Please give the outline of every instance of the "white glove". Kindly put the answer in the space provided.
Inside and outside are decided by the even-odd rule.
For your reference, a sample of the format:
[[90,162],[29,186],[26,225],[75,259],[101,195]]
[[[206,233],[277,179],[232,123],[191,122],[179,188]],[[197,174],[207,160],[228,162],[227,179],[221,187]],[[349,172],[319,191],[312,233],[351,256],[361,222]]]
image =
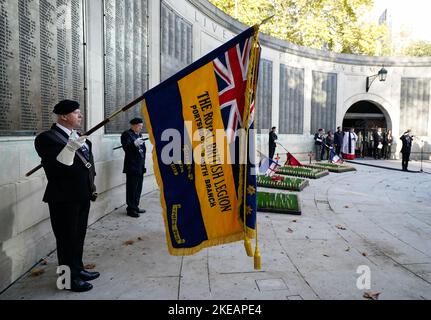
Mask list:
[[143,138],[139,138],[135,140],[134,143],[136,147],[137,147],[143,144],[144,143],[144,139]]
[[84,144],[86,140],[87,136],[82,136],[80,137],[75,134],[72,132],[68,142],[61,152],[59,154],[56,159],[61,163],[70,167],[73,163],[74,158],[76,150],[80,149]]

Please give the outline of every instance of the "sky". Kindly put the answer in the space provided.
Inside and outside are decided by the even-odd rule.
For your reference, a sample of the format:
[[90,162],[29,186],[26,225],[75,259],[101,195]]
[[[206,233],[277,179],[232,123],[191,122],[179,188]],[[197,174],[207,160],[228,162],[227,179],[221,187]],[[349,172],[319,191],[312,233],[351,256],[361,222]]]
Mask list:
[[404,24],[410,30],[413,38],[417,39],[431,41],[431,0],[374,0],[374,8],[372,12],[375,22],[387,7],[387,9],[392,15],[392,26],[394,32],[398,32]]

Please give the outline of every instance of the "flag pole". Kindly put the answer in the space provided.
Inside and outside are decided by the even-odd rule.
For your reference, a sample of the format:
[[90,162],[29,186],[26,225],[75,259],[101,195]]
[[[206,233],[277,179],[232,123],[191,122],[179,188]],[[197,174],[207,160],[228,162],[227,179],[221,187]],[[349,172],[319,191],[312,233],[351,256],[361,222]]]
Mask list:
[[275,14],[272,14],[272,15],[268,17],[261,21],[259,25],[258,25],[259,27],[263,25],[264,24],[265,24],[270,20],[275,17]]
[[[247,184],[248,154],[249,132],[250,105],[255,96],[258,64],[258,59],[260,52],[260,48],[258,40],[259,30],[259,25],[254,25],[254,33],[251,44],[250,63],[249,65],[248,78],[245,96],[245,106],[247,106],[243,119],[243,123],[246,133],[245,142],[242,143],[243,161],[245,162],[240,171],[240,175],[239,198],[242,199],[244,231],[244,244],[247,255],[251,257],[253,256],[253,252],[250,240],[249,231],[246,223],[247,215],[246,197],[247,193]],[[260,268],[260,253],[258,248],[256,245],[255,258],[255,267],[256,269]],[[254,235],[257,235],[255,229]],[[257,218],[256,220],[256,227],[257,225]],[[257,259],[259,263],[256,263]]]
[[[96,131],[110,122],[110,121],[121,113],[126,111],[137,104],[143,100],[144,100],[144,95],[142,95],[131,102],[129,103],[125,106],[119,109],[107,118],[83,134],[84,136],[88,136],[95,132]],[[26,177],[28,177],[42,168],[42,164],[40,164],[25,174]]]

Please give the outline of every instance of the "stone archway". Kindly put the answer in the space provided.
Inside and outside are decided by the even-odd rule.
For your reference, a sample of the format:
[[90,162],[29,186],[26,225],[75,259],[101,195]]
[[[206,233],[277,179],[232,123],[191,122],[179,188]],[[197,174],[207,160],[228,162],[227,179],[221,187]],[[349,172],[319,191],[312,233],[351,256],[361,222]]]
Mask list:
[[367,156],[373,156],[373,132],[378,128],[382,128],[383,131],[391,130],[394,136],[394,131],[392,117],[389,115],[394,111],[389,103],[380,97],[372,94],[360,94],[346,101],[343,111],[343,119],[342,123],[344,130],[354,127],[356,132],[361,135],[362,144],[362,155]]
[[340,120],[344,120],[345,117],[351,107],[357,103],[364,101],[372,104],[379,109],[384,116],[386,123],[387,129],[391,129],[393,133],[394,132],[398,133],[399,130],[397,121],[394,122],[393,119],[399,118],[399,111],[395,110],[393,106],[389,102],[383,98],[379,96],[374,94],[367,93],[365,94],[360,94],[353,96],[343,102],[342,117]]
[[388,128],[388,122],[384,114],[379,107],[375,104],[369,101],[358,101],[350,107],[347,111],[344,116],[342,125],[344,129],[348,129],[352,127],[356,129],[356,131],[373,130],[378,127],[384,130],[390,129],[392,128]]

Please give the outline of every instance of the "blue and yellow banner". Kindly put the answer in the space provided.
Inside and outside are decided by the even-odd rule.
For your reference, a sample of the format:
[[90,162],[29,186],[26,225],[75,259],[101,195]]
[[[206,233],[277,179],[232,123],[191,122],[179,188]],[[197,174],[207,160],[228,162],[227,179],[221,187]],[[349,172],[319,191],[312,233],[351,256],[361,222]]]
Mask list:
[[256,180],[254,174],[254,137],[251,133],[254,123],[254,109],[255,93],[260,55],[260,48],[257,40],[258,28],[252,27],[184,69],[144,94],[145,100],[142,109],[153,146],[153,156],[154,170],[161,193],[161,201],[169,251],[173,255],[191,255],[206,247],[256,237]]

